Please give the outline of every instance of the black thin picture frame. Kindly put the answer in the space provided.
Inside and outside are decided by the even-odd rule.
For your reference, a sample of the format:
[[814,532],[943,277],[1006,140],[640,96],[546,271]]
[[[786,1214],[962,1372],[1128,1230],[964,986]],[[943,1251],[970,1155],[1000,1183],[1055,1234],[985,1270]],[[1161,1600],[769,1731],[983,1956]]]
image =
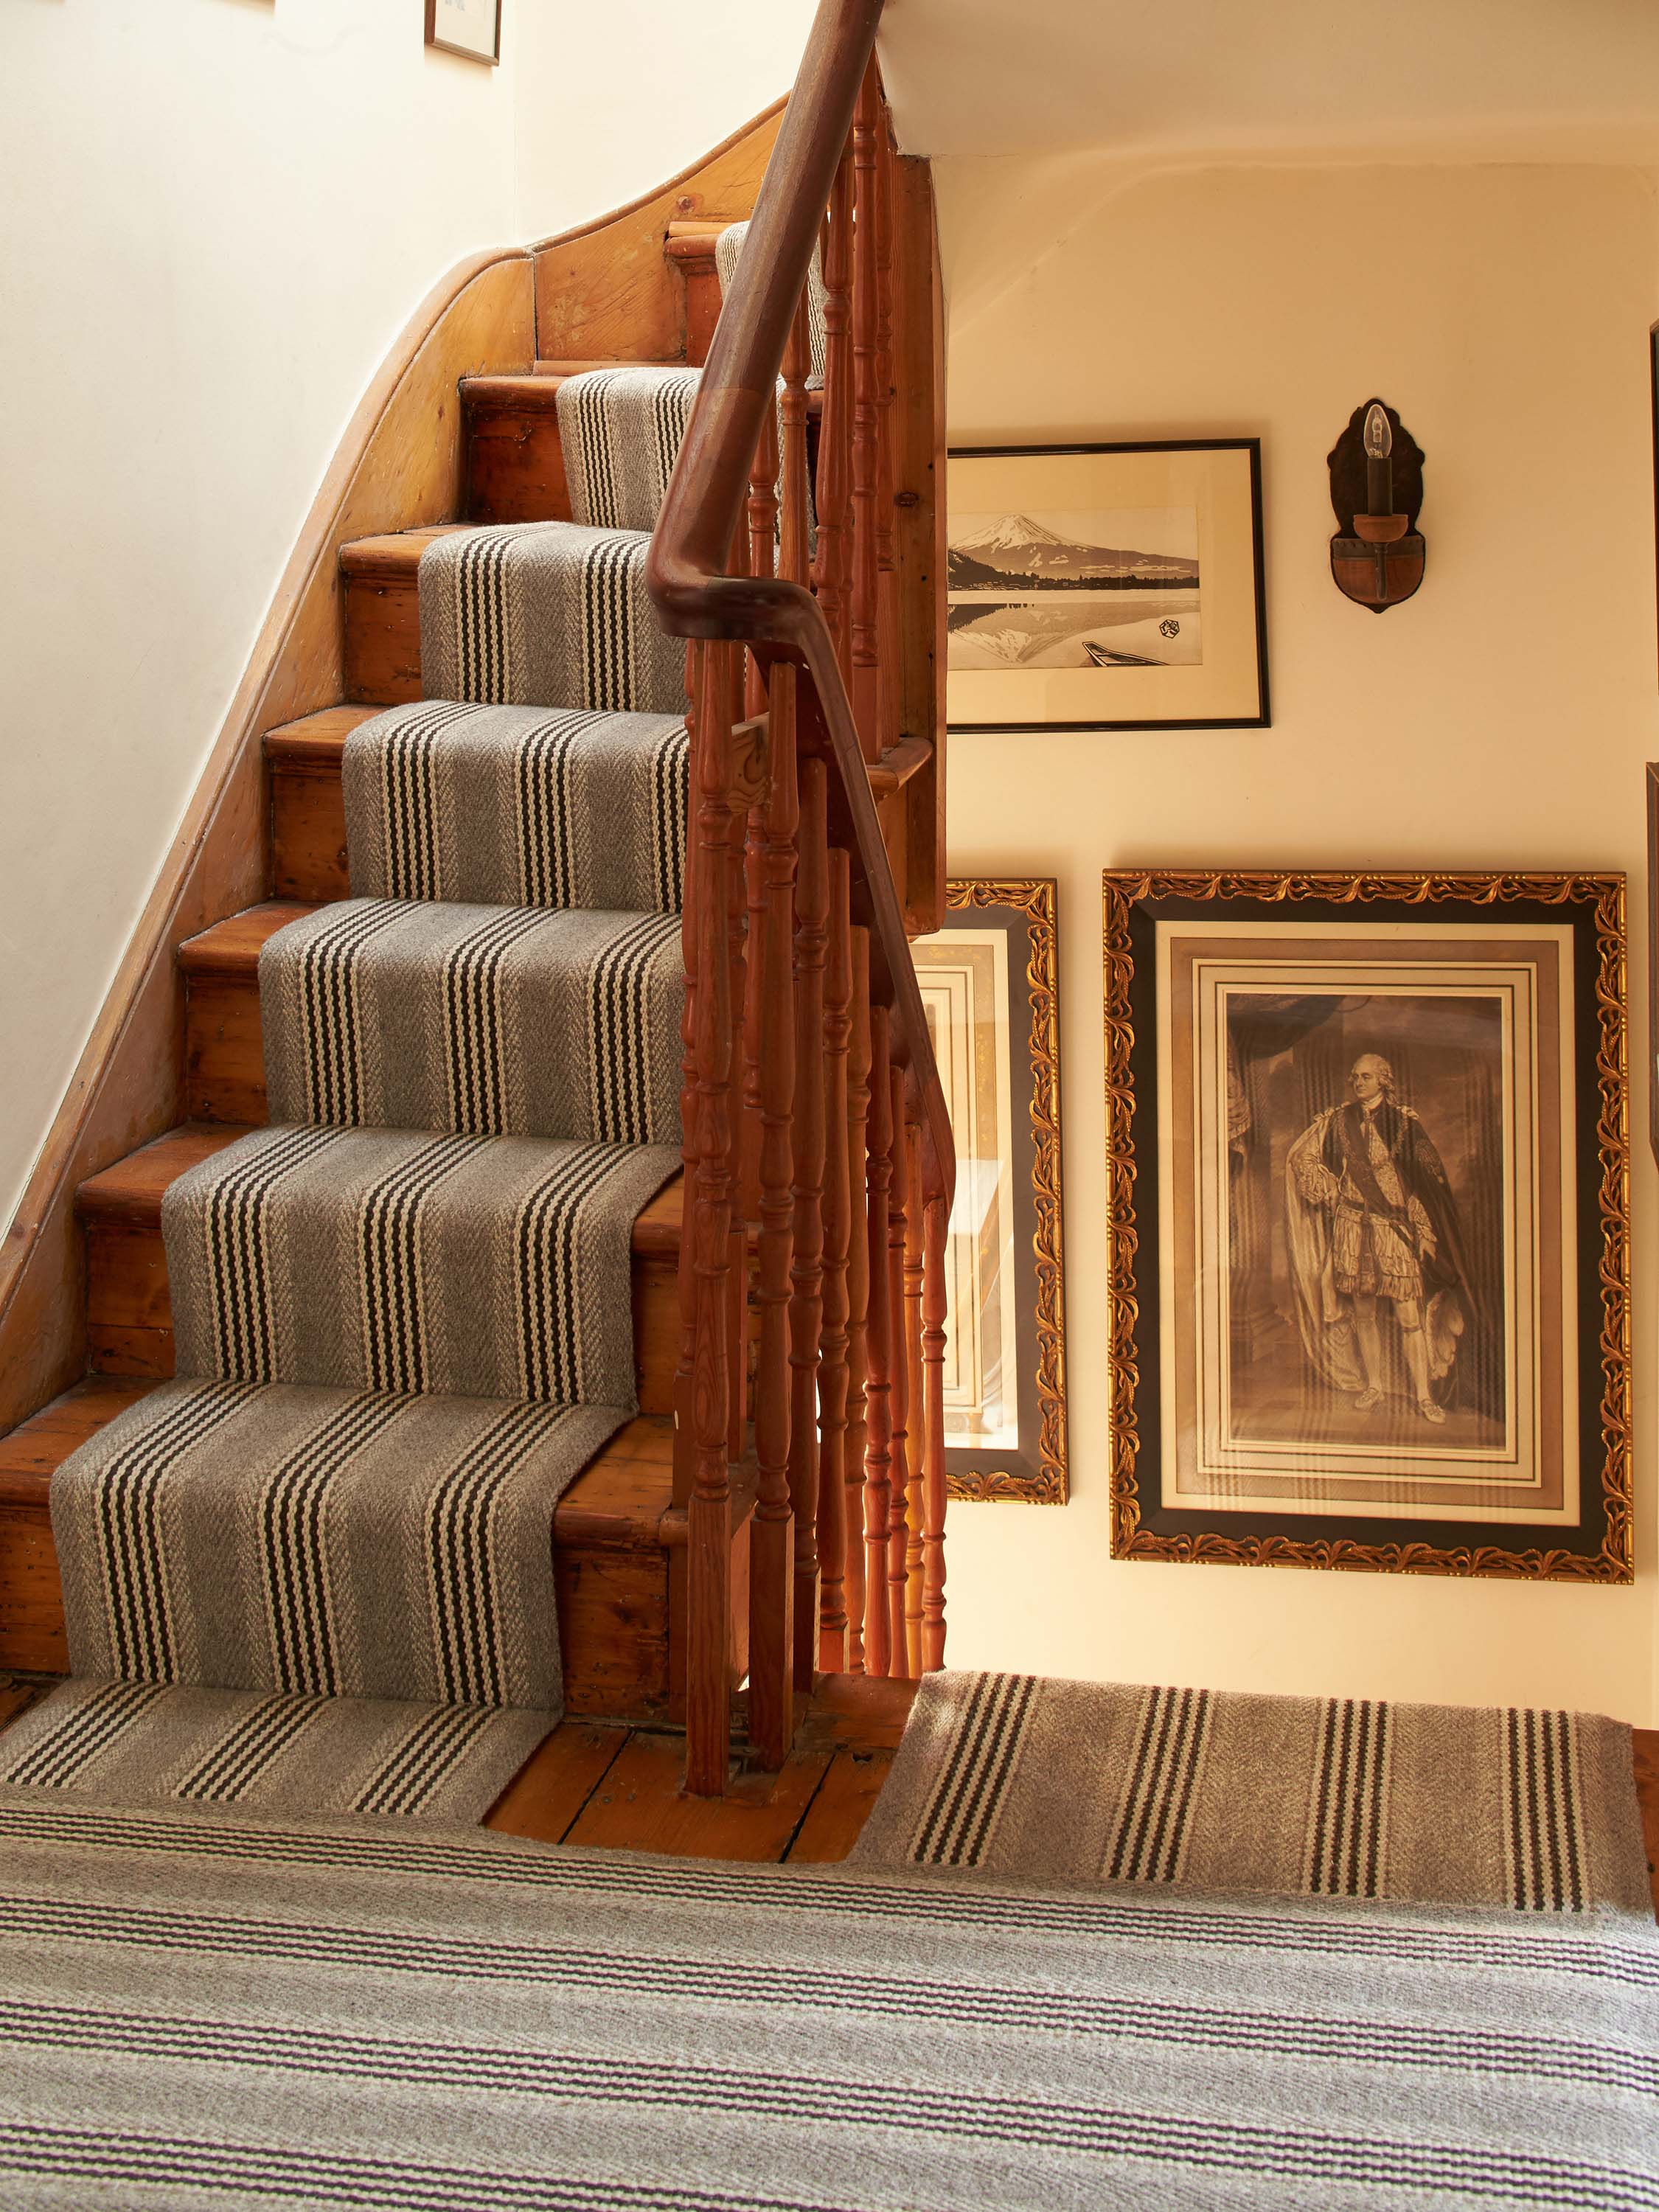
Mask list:
[[946,722],[948,734],[1011,735],[1088,732],[1249,729],[1271,727],[1261,439],[1255,437],[1177,439],[1041,445],[1001,445],[948,447],[946,459],[1016,459],[1146,453],[1244,452],[1249,455],[1251,504],[1252,583],[1255,603],[1255,660],[1258,710],[1254,715],[1191,719],[1053,720],[1033,722]]

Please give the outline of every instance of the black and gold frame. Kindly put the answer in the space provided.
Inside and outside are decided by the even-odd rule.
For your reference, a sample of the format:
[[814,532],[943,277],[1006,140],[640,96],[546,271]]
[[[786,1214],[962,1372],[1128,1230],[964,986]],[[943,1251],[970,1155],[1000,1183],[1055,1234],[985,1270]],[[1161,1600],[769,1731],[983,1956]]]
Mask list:
[[1103,879],[1114,1556],[1623,1583],[1632,1578],[1625,880],[1620,875],[1172,872],[1109,872]]
[[912,945],[956,1138],[958,1181],[947,1250],[948,1318],[945,1402],[948,1494],[958,1498],[1063,1504],[1067,1497],[1061,1213],[1055,884],[1044,878],[964,878],[948,882],[945,927]]

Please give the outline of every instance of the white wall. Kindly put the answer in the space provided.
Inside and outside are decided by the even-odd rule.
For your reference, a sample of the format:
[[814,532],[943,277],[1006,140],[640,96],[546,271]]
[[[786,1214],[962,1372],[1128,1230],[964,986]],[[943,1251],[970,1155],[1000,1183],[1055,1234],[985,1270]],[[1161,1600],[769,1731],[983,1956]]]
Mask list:
[[575,10],[547,0],[507,0],[501,67],[494,70],[423,48],[420,0],[6,0],[0,6],[0,130],[9,195],[0,246],[0,469],[9,522],[0,575],[0,1030],[7,1063],[0,1106],[0,1229],[9,1218],[218,728],[304,516],[358,398],[427,289],[471,250],[539,236],[629,199],[680,169],[788,88],[812,13],[811,0],[714,0],[690,15],[647,0]]
[[423,49],[417,0],[20,0],[0,9],[0,124],[9,198],[0,244],[0,467],[7,519],[0,591],[0,1024],[6,1067],[0,1122],[0,1223],[9,1218],[221,720],[310,501],[358,397],[426,289],[466,252],[514,235],[512,57],[500,71]]
[[[1273,727],[1259,732],[954,738],[948,843],[954,873],[1046,872],[1060,878],[1072,1504],[952,1506],[948,1551],[952,1663],[1267,1690],[1592,1706],[1644,1723],[1656,1718],[1654,1175],[1645,1143],[1643,762],[1659,749],[1655,678],[1654,514],[1646,356],[1659,242],[1651,173],[1601,167],[1207,167],[1134,174],[1090,156],[937,165],[951,304],[951,437],[957,444],[1242,434],[1263,439]],[[1109,1558],[1099,875],[1103,866],[1150,863],[1623,867],[1632,878],[1638,1583],[1628,1590],[1111,1562]],[[1329,579],[1327,453],[1355,404],[1375,390],[1395,404],[1425,450],[1427,576],[1418,598],[1380,618],[1342,599]]]
[[688,166],[788,90],[794,79],[817,0],[702,0],[696,9],[671,8],[666,0],[606,0],[599,6],[568,6],[549,0],[520,0],[517,6],[519,216],[525,239],[544,237],[619,206]]

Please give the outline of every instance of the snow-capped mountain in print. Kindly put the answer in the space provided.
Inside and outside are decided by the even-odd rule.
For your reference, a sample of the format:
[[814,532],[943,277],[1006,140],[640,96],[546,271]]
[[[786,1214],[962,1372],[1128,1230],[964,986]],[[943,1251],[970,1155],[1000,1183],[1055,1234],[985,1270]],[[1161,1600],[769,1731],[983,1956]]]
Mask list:
[[[953,529],[949,549],[948,586],[951,591],[1074,588],[1085,586],[1094,589],[1196,586],[1200,572],[1195,552],[1154,551],[1085,541],[1060,533],[1025,514],[964,519],[960,535]],[[1109,519],[1133,527],[1133,511]]]

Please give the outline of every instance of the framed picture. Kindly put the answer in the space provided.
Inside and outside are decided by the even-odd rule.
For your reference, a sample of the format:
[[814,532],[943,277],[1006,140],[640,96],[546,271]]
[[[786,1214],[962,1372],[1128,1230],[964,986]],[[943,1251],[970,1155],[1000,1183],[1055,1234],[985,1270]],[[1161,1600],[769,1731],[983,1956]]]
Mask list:
[[1067,447],[953,449],[947,458],[947,708],[951,728],[1007,731],[1257,727],[1269,723],[1260,441],[1232,439]]
[[1623,1583],[1632,1577],[1624,878],[1617,874],[1255,874],[1189,871],[1107,873],[1104,917],[1115,1556]]
[[1055,885],[1051,879],[970,878],[948,882],[945,927],[911,945],[957,1146],[957,1183],[946,1249],[945,1463],[951,1496],[1062,1504],[1067,1497],[1062,1262]]
[[501,0],[426,0],[425,39],[426,46],[491,64],[499,64]]

